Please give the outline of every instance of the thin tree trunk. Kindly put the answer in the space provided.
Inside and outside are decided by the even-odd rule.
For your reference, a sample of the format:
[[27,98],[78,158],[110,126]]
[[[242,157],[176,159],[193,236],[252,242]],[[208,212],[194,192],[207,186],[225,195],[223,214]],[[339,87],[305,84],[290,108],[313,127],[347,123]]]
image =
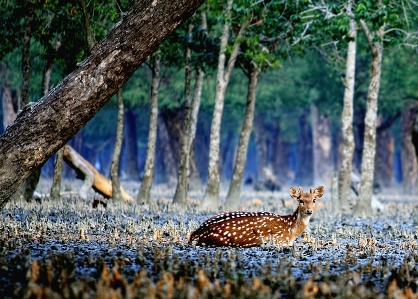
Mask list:
[[247,94],[247,101],[245,114],[240,136],[237,152],[234,169],[225,204],[227,209],[234,210],[238,209],[240,205],[240,195],[243,177],[245,170],[248,146],[253,124],[256,98],[256,92],[260,70],[258,67],[252,67],[249,74],[249,78]]
[[207,186],[201,207],[201,209],[206,210],[217,211],[219,204],[219,183],[220,185],[219,172],[220,129],[222,114],[223,113],[224,99],[226,90],[232,70],[239,52],[242,37],[249,23],[242,24],[235,41],[233,50],[226,65],[225,66],[226,56],[226,51],[229,35],[229,19],[233,1],[229,0],[227,6],[225,15],[227,20],[225,21],[221,38],[219,58],[218,59],[218,68],[216,88],[215,105],[212,121],[210,140],[209,161]]
[[[188,186],[188,180],[190,172],[190,142],[191,116],[192,112],[191,105],[191,61],[190,63],[191,55],[191,50],[188,46],[186,49],[185,79],[184,92],[184,100],[185,102],[184,109],[183,128],[181,136],[181,144],[179,156],[179,160],[178,175],[177,185],[174,197],[173,202],[180,205],[186,205],[186,201]],[[189,27],[189,35],[191,35],[193,26],[191,24]]]
[[331,123],[330,119],[320,112],[316,106],[312,106],[312,119],[313,123],[312,127],[313,147],[313,156],[314,160],[313,162],[314,186],[323,185],[327,187],[331,187],[332,175],[334,169],[332,153],[332,140]]
[[124,110],[124,106],[122,94],[122,89],[119,90],[117,94],[118,104],[118,112],[117,125],[116,140],[112,160],[111,170],[112,188],[112,199],[122,203],[123,199],[120,187],[119,174],[118,176],[119,169],[120,153],[121,153],[123,137]]
[[160,60],[156,57],[152,57],[151,60],[152,81],[151,86],[150,112],[149,133],[144,171],[142,182],[139,191],[137,199],[138,203],[149,203],[151,199],[151,188],[153,183],[154,175],[155,152],[156,148],[158,109],[158,96],[160,77]]
[[[190,122],[189,148],[190,170],[190,174],[192,182],[195,187],[200,187],[202,183],[201,181],[199,172],[195,160],[193,147],[196,134],[197,120],[200,107],[201,97],[204,78],[205,74],[202,67],[199,65],[196,71],[196,76],[194,93],[192,105],[191,110],[192,110]],[[203,13],[204,17],[206,15]]]
[[[369,216],[371,213],[371,204],[373,187],[376,147],[376,135],[378,96],[380,84],[381,65],[383,50],[383,41],[374,41],[371,33],[365,22],[361,20],[362,28],[369,43],[372,55],[372,60],[370,72],[370,80],[367,99],[365,122],[365,128],[361,172],[361,183],[359,193],[359,199],[353,215],[358,217]],[[384,25],[378,30],[378,35],[383,38]]]
[[95,44],[94,38],[92,34],[90,25],[89,18],[86,5],[85,0],[80,0],[80,3],[82,8],[84,25],[86,37],[87,44],[90,51],[91,51]]
[[22,88],[22,101],[23,105],[29,104],[29,92],[30,70],[30,42],[32,34],[32,24],[34,17],[34,6],[29,0],[27,3],[26,12],[27,12],[25,20],[24,31],[23,43],[22,58],[23,81]]
[[62,177],[63,157],[64,147],[61,147],[56,154],[54,162],[54,171],[53,184],[51,188],[50,195],[53,199],[59,199],[60,197],[61,183]]
[[354,96],[355,74],[356,46],[356,42],[357,32],[356,23],[354,20],[350,20],[350,30],[349,35],[353,40],[349,42],[348,46],[346,64],[346,72],[344,85],[345,85],[343,110],[341,119],[342,121],[341,133],[342,131],[343,147],[339,176],[338,189],[339,206],[342,210],[342,212],[348,212],[350,208],[349,204],[350,190],[350,176],[352,171],[354,150],[355,147],[353,129],[353,100]]
[[407,107],[401,114],[401,150],[402,172],[403,189],[405,194],[416,194],[418,181],[418,164],[414,146],[412,142],[412,135],[414,119],[414,114],[411,107]]
[[[21,102],[18,103],[18,110],[22,109],[25,106],[29,103],[29,96],[30,74],[30,44],[32,33],[32,24],[34,17],[34,5],[28,0],[26,8],[26,16],[24,26],[23,46],[22,51],[22,74],[23,78],[22,87],[22,95]],[[31,189],[36,182],[35,181],[39,180],[40,173],[40,169],[35,169],[31,175],[25,182],[25,183],[20,186],[15,195],[15,197],[19,198],[23,197],[27,201],[31,201],[30,190],[26,189]]]

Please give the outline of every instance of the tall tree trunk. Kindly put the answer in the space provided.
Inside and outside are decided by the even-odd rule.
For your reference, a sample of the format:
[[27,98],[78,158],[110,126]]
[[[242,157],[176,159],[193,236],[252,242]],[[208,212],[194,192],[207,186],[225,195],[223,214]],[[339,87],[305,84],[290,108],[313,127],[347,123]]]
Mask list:
[[256,96],[256,92],[260,70],[258,67],[252,67],[249,73],[249,79],[247,93],[247,101],[245,114],[240,136],[237,152],[234,169],[232,177],[227,195],[225,204],[227,209],[231,210],[235,210],[239,209],[240,203],[240,195],[243,177],[245,169],[246,163],[248,145],[252,129],[253,124]]
[[202,184],[199,172],[196,163],[194,153],[194,142],[196,134],[197,120],[200,107],[201,97],[204,78],[205,74],[202,67],[198,66],[196,73],[195,87],[192,105],[191,111],[192,110],[190,122],[189,148],[190,170],[190,179],[195,187],[200,188],[201,184]]
[[331,123],[330,119],[320,112],[316,106],[312,106],[312,116],[313,122],[312,126],[313,148],[313,160],[314,158],[313,166],[314,186],[323,185],[329,187],[331,187],[332,174],[334,170],[332,151],[332,140]]
[[4,130],[16,119],[17,113],[15,110],[13,103],[13,98],[12,93],[10,88],[7,84],[3,87],[2,92],[2,104],[3,124]]
[[117,94],[118,104],[118,112],[117,125],[116,140],[112,160],[111,170],[112,188],[112,199],[122,203],[123,199],[120,187],[119,174],[118,176],[119,169],[120,153],[121,153],[123,137],[124,110],[124,106],[122,94],[122,89],[119,90]]
[[[185,79],[184,92],[184,112],[183,125],[181,137],[181,144],[179,156],[179,160],[178,175],[177,185],[174,197],[173,202],[180,205],[186,205],[186,201],[188,186],[188,179],[190,172],[190,142],[191,116],[192,112],[191,105],[191,61],[190,63],[191,55],[191,50],[188,46],[186,49]],[[189,35],[191,35],[193,26],[189,24]]]
[[63,161],[63,157],[64,147],[61,147],[56,154],[54,162],[54,170],[53,183],[51,188],[50,195],[53,199],[59,199],[60,197],[61,183],[62,177]]
[[30,70],[30,42],[32,34],[32,24],[34,17],[34,6],[31,1],[27,1],[26,14],[25,22],[24,27],[23,48],[22,53],[22,69],[23,73],[22,94],[22,101],[23,105],[29,104],[29,92]]
[[134,3],[131,11],[124,16],[123,20],[113,27],[99,45],[93,49],[90,56],[55,88],[35,104],[25,107],[14,122],[0,138],[0,149],[4,159],[0,159],[0,177],[4,178],[0,183],[0,210],[4,207],[10,197],[31,173],[49,159],[52,155],[75,135],[108,101],[125,83],[134,72],[185,19],[191,16],[203,0],[178,0],[174,2],[167,0],[156,1],[147,0]]
[[236,37],[233,50],[226,65],[226,51],[229,35],[229,21],[233,0],[228,0],[226,11],[226,20],[224,24],[221,38],[219,58],[218,57],[217,81],[216,85],[215,106],[212,120],[210,142],[208,176],[207,185],[202,204],[201,209],[206,210],[217,211],[219,204],[219,190],[220,186],[219,171],[220,131],[221,120],[223,111],[225,92],[237,57],[239,52],[242,37],[249,23],[243,23]]
[[[41,167],[39,167],[29,176],[25,183],[25,194],[24,196],[26,201],[31,201],[33,197],[35,191],[40,179],[41,171]],[[54,59],[55,53],[52,54],[50,53],[47,58],[45,64],[43,72],[42,83],[42,96],[46,95],[50,88],[50,81]],[[61,181],[60,181],[54,185],[53,181],[53,188],[58,189],[58,191],[54,190],[54,194],[55,198],[59,198],[60,187],[59,189]],[[55,42],[52,51],[57,52],[61,44],[58,38]],[[57,166],[62,165],[62,161],[57,163]],[[62,157],[62,155],[57,155],[56,158]],[[56,196],[56,192],[58,192],[58,197]],[[54,176],[55,179],[55,173]]]
[[139,169],[138,160],[137,139],[137,135],[135,119],[135,114],[130,110],[126,112],[124,130],[124,149],[125,157],[126,164],[124,172],[128,178],[135,181],[139,181]]
[[85,0],[80,0],[80,2],[82,9],[83,16],[84,26],[86,37],[87,44],[90,51],[91,51],[95,44],[95,40],[93,35],[91,31],[91,27],[90,25],[88,13],[86,5]]
[[[367,26],[365,22],[361,20],[361,25],[369,44],[372,55],[372,60],[370,72],[370,80],[367,99],[365,122],[365,128],[361,172],[361,181],[359,193],[359,199],[353,215],[358,217],[369,216],[371,213],[371,203],[373,188],[375,155],[376,151],[376,135],[378,96],[380,84],[381,65],[383,52],[383,41],[374,41],[374,37]],[[378,31],[379,38],[383,38],[384,25]]]
[[138,203],[146,203],[150,202],[151,197],[150,193],[153,182],[154,176],[155,148],[156,149],[157,132],[158,106],[158,96],[160,77],[160,60],[156,57],[152,57],[151,60],[152,80],[151,87],[150,110],[149,133],[144,171],[142,182],[139,191],[137,199]]
[[[30,44],[32,33],[32,25],[34,17],[34,5],[28,0],[26,7],[26,13],[24,27],[23,45],[22,52],[22,74],[23,78],[22,85],[22,96],[21,103],[18,103],[18,110],[19,110],[29,103],[30,68]],[[35,184],[35,188],[41,172],[39,169],[35,169],[33,173],[28,178],[20,187],[16,192],[15,197],[19,198],[23,197],[27,201],[31,201],[30,190]]]
[[403,189],[406,194],[416,194],[418,187],[417,188],[418,180],[418,164],[414,146],[412,142],[412,136],[414,120],[414,116],[416,117],[411,105],[402,111],[401,118],[401,157],[402,167]]
[[350,208],[349,206],[350,188],[350,176],[352,171],[354,150],[355,147],[353,129],[353,104],[355,80],[355,68],[356,54],[357,32],[356,23],[354,20],[350,20],[350,30],[349,35],[353,40],[349,42],[347,51],[346,66],[346,71],[344,84],[345,88],[344,93],[344,104],[341,118],[342,124],[341,130],[343,142],[343,146],[340,169],[339,174],[338,189],[339,206],[343,212],[348,212]]

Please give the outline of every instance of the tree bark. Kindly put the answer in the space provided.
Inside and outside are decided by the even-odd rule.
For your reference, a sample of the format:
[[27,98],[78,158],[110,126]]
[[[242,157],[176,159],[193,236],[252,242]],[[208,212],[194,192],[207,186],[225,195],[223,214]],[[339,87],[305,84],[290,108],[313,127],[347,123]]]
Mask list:
[[122,89],[119,89],[117,94],[118,104],[118,111],[117,126],[116,139],[112,161],[111,169],[112,189],[112,196],[113,200],[121,202],[123,199],[121,192],[119,177],[118,173],[119,171],[119,164],[123,138],[124,109],[123,99],[122,94]]
[[226,14],[226,20],[224,24],[221,38],[220,51],[218,61],[217,77],[215,101],[215,106],[212,120],[210,140],[208,179],[205,194],[202,202],[201,209],[205,210],[216,211],[219,205],[219,186],[220,182],[219,175],[219,170],[220,128],[226,90],[236,59],[238,55],[243,35],[248,25],[247,23],[243,23],[237,35],[232,52],[226,65],[226,51],[229,35],[229,19],[233,1],[229,0],[227,5]]
[[[181,144],[179,156],[179,160],[178,175],[177,185],[174,197],[172,202],[180,205],[186,205],[187,201],[186,200],[188,188],[188,180],[190,172],[190,144],[191,116],[192,112],[191,105],[191,50],[187,45],[186,52],[185,76],[184,93],[184,110],[183,127],[181,137]],[[189,27],[189,36],[192,32],[192,24]]]
[[312,127],[313,149],[313,175],[314,179],[313,186],[323,185],[327,187],[331,187],[332,174],[334,170],[333,160],[332,153],[332,140],[331,123],[330,119],[320,112],[316,106],[312,106],[312,117],[313,123]]
[[149,0],[137,2],[132,9],[108,34],[101,43],[94,48],[90,56],[72,73],[68,76],[56,87],[39,101],[24,108],[15,121],[0,138],[0,152],[2,157],[0,164],[0,209],[2,209],[16,189],[36,168],[40,166],[79,131],[129,78],[132,74],[178,26],[196,10],[203,0],[154,1]]
[[341,131],[342,135],[343,143],[341,162],[339,174],[338,189],[339,206],[343,212],[348,212],[350,208],[349,204],[350,190],[350,175],[352,171],[354,150],[355,146],[353,128],[353,101],[354,97],[355,75],[356,48],[357,38],[357,32],[356,23],[354,20],[350,20],[350,30],[349,35],[353,40],[349,42],[347,51],[346,66],[346,71],[344,85],[345,86],[343,108],[341,119],[342,123]]
[[239,209],[240,203],[240,195],[242,184],[242,182],[246,164],[248,145],[252,129],[254,116],[256,97],[256,92],[260,70],[258,67],[252,67],[249,73],[249,79],[247,93],[247,101],[245,114],[240,136],[232,178],[230,182],[225,204],[227,209],[231,210],[235,210]]
[[418,180],[418,164],[414,146],[412,142],[412,134],[415,114],[411,106],[410,106],[402,111],[401,118],[401,151],[402,173],[403,189],[405,194],[416,194],[418,187],[417,188]]
[[[370,80],[367,99],[365,122],[365,128],[361,170],[361,183],[359,193],[359,199],[356,207],[354,213],[355,216],[360,217],[369,216],[371,213],[371,204],[373,187],[376,147],[377,106],[380,83],[381,66],[383,50],[383,41],[375,41],[373,36],[365,22],[361,20],[362,28],[369,43],[372,55],[372,59],[370,73]],[[380,38],[383,38],[384,25],[377,32]]]
[[160,61],[158,57],[152,57],[151,62],[152,80],[151,87],[150,110],[149,134],[148,139],[146,156],[146,160],[145,164],[143,177],[141,185],[139,191],[137,199],[138,203],[149,203],[151,198],[151,194],[150,193],[154,178],[154,172],[155,156],[157,135],[158,103],[160,75]]

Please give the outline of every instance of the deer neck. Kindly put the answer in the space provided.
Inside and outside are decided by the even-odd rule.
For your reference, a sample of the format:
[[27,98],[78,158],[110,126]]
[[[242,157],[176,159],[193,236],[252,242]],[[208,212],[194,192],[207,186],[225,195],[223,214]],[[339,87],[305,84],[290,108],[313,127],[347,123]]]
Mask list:
[[293,213],[293,217],[296,218],[295,226],[294,229],[294,233],[298,235],[302,233],[305,230],[309,223],[311,216],[302,215],[298,207],[296,211]]

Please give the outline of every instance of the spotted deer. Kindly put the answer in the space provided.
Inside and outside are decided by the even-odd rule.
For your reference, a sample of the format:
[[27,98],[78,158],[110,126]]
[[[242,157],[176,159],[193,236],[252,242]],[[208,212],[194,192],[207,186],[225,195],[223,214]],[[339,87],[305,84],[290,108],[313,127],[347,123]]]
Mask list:
[[292,187],[290,189],[290,196],[298,201],[298,206],[295,212],[289,215],[279,215],[268,212],[225,212],[214,216],[202,223],[198,229],[191,234],[189,242],[201,246],[205,246],[216,247],[221,246],[244,247],[250,247],[257,246],[269,241],[279,246],[288,245],[292,245],[294,241],[306,228],[312,215],[315,210],[315,201],[324,194],[324,186],[319,186],[315,190],[311,187],[309,192],[305,193],[301,187],[298,190]]

